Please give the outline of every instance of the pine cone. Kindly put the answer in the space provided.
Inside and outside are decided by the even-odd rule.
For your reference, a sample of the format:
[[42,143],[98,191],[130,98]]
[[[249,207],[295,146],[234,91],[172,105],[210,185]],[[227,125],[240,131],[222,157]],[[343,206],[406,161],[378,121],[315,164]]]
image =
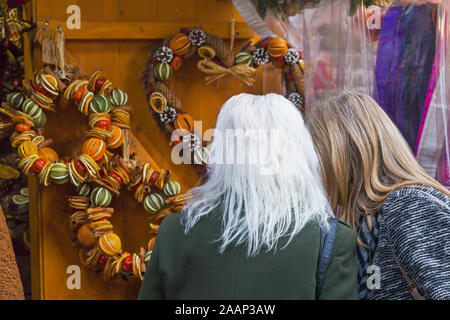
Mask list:
[[300,53],[297,49],[293,48],[289,48],[291,49],[288,49],[284,58],[287,64],[293,64],[298,63],[298,62],[300,58]]
[[304,105],[304,100],[301,94],[300,94],[296,92],[293,92],[289,94],[288,99],[289,100],[298,108],[301,109]]
[[206,34],[203,30],[199,29],[192,29],[189,34],[188,36],[191,41],[192,45],[199,47],[205,44],[206,38]]
[[162,47],[157,48],[154,53],[154,58],[158,59],[159,62],[170,63],[172,60],[174,56],[173,52],[169,47],[165,46],[160,46]]
[[182,141],[182,142],[188,150],[193,151],[202,147],[202,143],[200,137],[193,133],[189,133],[189,134],[183,136]]
[[303,96],[304,96],[304,74],[299,64],[291,64],[290,66],[290,70],[293,76],[297,89],[298,92]]
[[268,63],[269,61],[269,55],[266,49],[262,48],[257,48],[253,53],[253,60],[254,64],[258,65],[262,65]]
[[207,34],[206,39],[206,43],[210,45],[214,50],[216,54],[216,55],[225,66],[230,67],[234,65],[234,58],[233,53],[230,49],[221,38],[211,34]]
[[172,89],[163,83],[159,81],[157,81],[153,86],[154,91],[156,92],[160,92],[166,99],[168,104],[173,107],[179,111],[182,109],[182,105],[180,100]]
[[160,121],[165,124],[173,123],[175,120],[178,114],[175,108],[171,107],[166,107],[165,111],[164,112],[160,114]]

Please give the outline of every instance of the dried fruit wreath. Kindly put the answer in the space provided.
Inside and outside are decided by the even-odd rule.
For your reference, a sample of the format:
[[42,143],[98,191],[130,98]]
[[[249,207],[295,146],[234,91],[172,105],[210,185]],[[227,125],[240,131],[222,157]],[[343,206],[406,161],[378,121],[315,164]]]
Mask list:
[[[127,94],[118,88],[113,87],[112,82],[102,77],[98,70],[87,79],[62,80],[51,70],[47,68],[36,73],[31,80],[23,80],[23,91],[9,94],[0,111],[3,120],[12,123],[13,131],[10,135],[10,140],[13,147],[17,147],[19,157],[18,166],[27,174],[35,174],[42,185],[49,186],[51,182],[58,184],[69,182],[76,187],[77,195],[68,197],[68,205],[70,209],[70,219],[73,231],[74,245],[80,248],[79,255],[83,264],[102,273],[105,279],[136,277],[142,279],[146,264],[150,258],[158,228],[164,217],[181,210],[186,200],[180,192],[180,183],[170,179],[169,170],[154,170],[149,163],[138,163],[129,157],[128,150],[131,106],[127,106]],[[113,232],[113,226],[110,221],[114,209],[109,207],[113,194],[119,196],[122,185],[133,192],[136,200],[144,205],[145,210],[151,213],[151,238],[146,249],[141,248],[139,253],[129,253],[122,250],[122,243],[118,235]],[[89,128],[85,133],[86,138],[80,154],[74,158],[61,160],[55,151],[47,146],[53,141],[43,137],[47,117],[43,110],[55,111],[61,99],[69,100],[88,118]],[[59,98],[61,92],[64,98]]]
[[249,85],[253,85],[256,75],[256,68],[267,63],[272,63],[282,70],[284,81],[286,97],[304,113],[304,78],[302,52],[292,47],[282,38],[270,38],[261,40],[255,44],[247,43],[235,57],[231,48],[227,46],[221,38],[200,29],[192,29],[182,28],[179,33],[169,37],[154,47],[146,64],[143,79],[148,101],[154,117],[158,122],[161,128],[173,139],[172,134],[176,129],[175,144],[184,143],[183,150],[191,151],[191,160],[198,172],[203,173],[207,154],[206,144],[201,138],[200,133],[194,132],[194,120],[192,116],[184,112],[181,101],[172,89],[168,80],[181,68],[183,61],[196,53],[202,59],[198,63],[198,68],[210,76],[205,77],[208,84],[228,74],[232,74]]

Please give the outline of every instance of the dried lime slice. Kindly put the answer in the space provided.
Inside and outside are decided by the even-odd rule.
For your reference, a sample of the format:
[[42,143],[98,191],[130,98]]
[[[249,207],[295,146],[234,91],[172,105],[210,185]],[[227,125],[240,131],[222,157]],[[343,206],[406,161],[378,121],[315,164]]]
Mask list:
[[29,195],[29,189],[28,187],[24,187],[26,188],[22,188],[20,191],[20,194],[26,197],[30,196]]
[[36,145],[37,146],[43,142],[45,141],[45,137],[41,135],[39,135],[35,137],[32,140]]
[[16,194],[18,195],[14,195],[12,198],[13,203],[17,205],[21,205],[28,204],[29,200],[30,199],[26,196],[20,195],[22,194]]

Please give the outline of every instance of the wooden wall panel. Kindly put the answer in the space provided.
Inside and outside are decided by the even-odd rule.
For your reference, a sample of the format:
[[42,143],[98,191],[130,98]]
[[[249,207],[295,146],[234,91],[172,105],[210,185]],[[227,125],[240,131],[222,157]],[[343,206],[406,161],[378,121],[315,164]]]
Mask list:
[[[141,282],[134,280],[128,283],[105,281],[80,265],[76,250],[71,245],[65,196],[75,193],[70,185],[40,188],[34,178],[30,178],[32,206],[31,212],[37,215],[32,219],[33,255],[33,298],[38,299],[135,299]],[[76,64],[87,74],[99,69],[116,85],[128,93],[130,104],[134,107],[132,131],[160,167],[170,169],[174,177],[179,180],[184,190],[198,183],[198,176],[190,165],[175,165],[171,162],[169,142],[152,117],[147,104],[140,78],[151,47],[157,42],[154,35],[164,34],[165,30],[146,30],[145,35],[128,34],[125,40],[123,34],[114,39],[114,34],[104,37],[83,40],[71,39],[71,32],[66,30],[68,37],[66,47]],[[209,27],[216,29],[218,25],[225,36],[233,13],[242,31],[240,38],[251,33],[232,5],[231,0],[145,0],[139,1],[117,0],[33,0],[34,19],[39,23],[49,20],[51,31],[55,30],[58,22],[64,22],[67,17],[66,10],[68,5],[77,4],[81,7],[82,31],[89,34],[89,30],[82,28],[93,22],[107,30],[108,26],[120,22],[120,26],[126,26],[128,22],[137,23],[169,22],[178,29],[187,25],[203,26],[207,32]],[[230,96],[241,92],[262,93],[263,84],[260,73],[255,87],[250,87],[228,76],[217,84],[205,85],[204,76],[196,69],[197,58],[191,58],[183,64],[172,80],[174,88],[181,99],[185,110],[196,118],[203,120],[203,129],[213,128],[220,107]],[[112,205],[117,209],[112,220],[116,232],[120,235],[126,250],[138,250],[140,246],[145,246],[148,240],[148,218],[141,205],[136,203],[129,192],[123,191],[120,198],[114,198]],[[60,112],[48,116],[46,135],[55,139],[54,147],[60,155],[74,155],[80,147],[82,140],[81,133],[87,126],[87,119],[70,105],[58,107]],[[82,290],[68,290],[66,284],[66,267],[73,264],[81,266],[82,273]],[[34,49],[35,68],[39,68],[39,48]],[[246,40],[237,40],[234,47],[236,52]]]

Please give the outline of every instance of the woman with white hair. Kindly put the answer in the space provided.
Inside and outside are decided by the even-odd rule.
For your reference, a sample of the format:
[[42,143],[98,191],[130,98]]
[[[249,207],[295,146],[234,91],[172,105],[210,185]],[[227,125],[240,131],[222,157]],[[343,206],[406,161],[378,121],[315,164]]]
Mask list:
[[217,120],[215,133],[210,152],[207,181],[202,185],[191,190],[192,199],[180,214],[166,217],[161,226],[139,295],[139,299],[357,299],[356,283],[357,271],[353,253],[356,242],[356,233],[343,223],[337,223],[333,216],[321,180],[320,167],[311,138],[297,109],[285,98],[276,94],[260,96],[241,94],[231,98],[223,105]]

